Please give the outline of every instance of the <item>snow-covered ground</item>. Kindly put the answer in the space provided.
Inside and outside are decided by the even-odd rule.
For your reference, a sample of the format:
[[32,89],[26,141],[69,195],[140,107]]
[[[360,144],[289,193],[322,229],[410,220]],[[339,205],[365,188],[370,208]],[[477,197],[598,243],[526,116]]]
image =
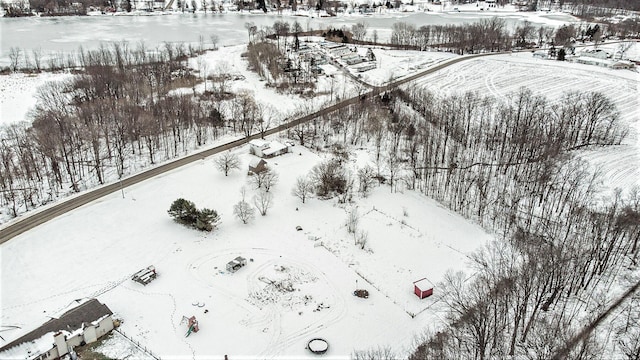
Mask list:
[[[49,222],[0,246],[1,323],[23,328],[2,333],[6,343],[39,324],[77,298],[96,297],[110,307],[122,321],[121,330],[164,358],[239,358],[312,357],[304,345],[315,336],[328,339],[330,358],[348,358],[354,349],[388,345],[400,354],[406,354],[424,327],[439,321],[437,286],[434,296],[420,301],[413,293],[412,282],[424,278],[437,285],[446,270],[468,270],[468,254],[492,238],[487,232],[415,192],[390,193],[388,187],[377,188],[367,199],[356,198],[361,229],[367,231],[369,240],[364,250],[357,247],[344,224],[349,209],[330,201],[313,199],[304,205],[289,193],[297,177],[305,173],[322,158],[298,145],[294,152],[268,161],[281,178],[274,190],[274,205],[267,215],[245,226],[233,216],[233,206],[240,198],[240,187],[248,186],[248,200],[256,193],[247,184],[244,169],[224,177],[209,158],[135,186],[92,203]],[[553,99],[566,90],[599,90],[616,100],[623,118],[633,129],[625,145],[604,151],[591,150],[582,154],[603,170],[612,187],[628,187],[639,182],[638,105],[638,72],[534,59],[529,52],[479,59],[454,65],[418,82],[437,92],[477,90],[500,98],[524,85]],[[226,47],[205,56],[211,72],[222,58],[246,80],[232,82],[233,89],[247,88],[260,103],[274,105],[284,116],[305,102],[266,89],[256,75],[248,72],[240,58],[243,46]],[[59,79],[67,75],[41,75],[34,77],[23,75],[0,75],[1,122],[20,121],[34,103],[35,88],[48,78]],[[393,77],[402,77],[452,56],[444,53],[395,52],[374,50],[381,67],[363,74],[364,79],[376,85]],[[178,196],[194,201],[198,207],[214,208],[223,215],[222,227],[211,233],[201,233],[173,223],[165,211]],[[159,278],[145,287],[129,280],[131,274],[151,263],[159,270]],[[116,337],[101,348],[105,354],[118,358],[137,356],[135,352],[115,353],[127,341]],[[225,263],[237,256],[249,258],[247,266],[233,275],[225,271]],[[198,316],[200,331],[185,338],[186,326],[181,319],[193,315]],[[369,299],[360,299],[351,294],[357,287],[369,290]],[[237,149],[245,169],[251,157],[245,147]],[[328,100],[328,94],[309,101],[314,108]],[[321,78],[318,89],[330,89],[331,78]],[[358,151],[358,164],[366,163],[366,153]]]
[[35,74],[12,73],[8,75],[0,75],[0,124],[4,124],[28,120],[28,111],[36,105],[36,94],[38,89],[44,84],[51,81],[61,81],[70,77],[72,75],[64,74],[45,73]]
[[[414,295],[412,282],[426,277],[435,285],[447,269],[462,270],[467,268],[468,254],[492,238],[483,230],[415,192],[391,193],[387,187],[377,188],[368,198],[356,200],[361,228],[367,231],[369,240],[364,250],[358,248],[344,226],[347,210],[332,200],[325,201],[313,199],[304,204],[290,193],[296,178],[306,173],[321,157],[297,145],[294,152],[268,161],[281,176],[274,190],[274,205],[265,217],[259,216],[246,226],[233,216],[233,206],[240,198],[240,187],[248,186],[247,201],[256,192],[246,184],[246,171],[237,171],[226,177],[216,169],[211,158],[126,189],[124,198],[117,193],[71,212],[11,240],[0,247],[2,263],[2,324],[21,326],[23,331],[35,326],[74,299],[93,296],[108,305],[122,321],[121,330],[163,358],[221,358],[225,353],[232,358],[310,357],[304,345],[312,338],[321,337],[330,341],[328,356],[345,359],[355,350],[386,344],[404,355],[425,326],[438,321],[436,306],[438,294],[421,301]],[[206,234],[186,228],[172,221],[165,211],[178,196],[193,200],[198,207],[211,207],[221,213],[223,221],[219,229]],[[146,287],[129,280],[131,274],[151,264],[159,271],[159,277]],[[182,316],[198,317],[201,330],[185,339],[186,325],[181,323]],[[237,256],[248,258],[248,265],[233,275],[225,270],[225,264]],[[252,155],[243,147],[236,150],[245,169]],[[351,294],[357,287],[370,291],[369,299],[357,298]],[[7,340],[17,337],[19,332],[4,331],[2,336]],[[366,159],[366,153],[359,152],[360,163]]]
[[[580,156],[589,161],[602,176],[604,188],[626,190],[640,185],[640,101],[639,95],[640,75],[637,70],[614,70],[596,66],[534,58],[531,53],[512,53],[514,54],[492,56],[459,63],[417,81],[415,85],[429,88],[432,92],[447,94],[468,91],[477,91],[481,94],[487,94],[506,101],[506,96],[524,86],[539,94],[543,95],[557,102],[562,94],[569,91],[600,91],[615,102],[623,123],[629,126],[629,134],[622,146],[599,148],[580,151]],[[628,52],[634,55],[640,47],[637,43]]]

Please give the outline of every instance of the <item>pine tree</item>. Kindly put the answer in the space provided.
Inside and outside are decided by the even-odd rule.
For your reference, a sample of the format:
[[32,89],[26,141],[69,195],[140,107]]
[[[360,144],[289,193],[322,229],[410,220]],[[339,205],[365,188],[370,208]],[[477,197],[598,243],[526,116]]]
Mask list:
[[188,225],[192,225],[196,222],[198,213],[194,203],[183,198],[179,198],[173,202],[168,212],[170,216],[174,218],[177,222]]
[[203,208],[202,210],[198,211],[195,226],[197,229],[205,231],[211,231],[216,228],[220,221],[220,215],[216,211],[211,209]]

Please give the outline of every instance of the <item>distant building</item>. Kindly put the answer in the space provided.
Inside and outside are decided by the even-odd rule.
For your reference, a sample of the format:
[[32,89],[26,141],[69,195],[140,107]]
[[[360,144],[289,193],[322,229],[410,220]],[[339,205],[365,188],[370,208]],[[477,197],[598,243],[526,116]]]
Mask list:
[[74,307],[58,317],[54,317],[36,329],[7,344],[0,348],[0,359],[15,359],[44,360],[57,359],[69,353],[74,347],[94,342],[114,329],[111,309],[95,299],[74,300]]
[[620,61],[616,60],[604,59],[595,57],[591,57],[579,56],[581,57],[576,57],[572,59],[572,61],[581,64],[592,65],[614,69],[632,69],[635,65],[629,61]]
[[375,62],[369,62],[353,68],[358,72],[363,72],[374,69],[377,67]]
[[601,49],[589,49],[582,51],[579,56],[586,57],[590,57],[600,59],[608,59],[612,57],[612,55],[606,51]]

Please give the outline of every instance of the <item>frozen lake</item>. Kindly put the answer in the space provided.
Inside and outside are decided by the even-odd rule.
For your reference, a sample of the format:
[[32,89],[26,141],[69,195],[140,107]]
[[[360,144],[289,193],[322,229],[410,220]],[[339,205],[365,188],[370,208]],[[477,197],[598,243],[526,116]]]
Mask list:
[[573,21],[573,17],[561,14],[522,13],[514,12],[501,13],[475,12],[448,13],[444,12],[416,12],[414,13],[391,13],[365,17],[361,16],[346,16],[322,18],[264,14],[232,13],[221,14],[187,13],[153,16],[107,16],[7,18],[0,18],[0,66],[8,65],[8,50],[13,47],[18,47],[30,53],[32,49],[42,49],[43,53],[76,51],[80,46],[86,49],[95,49],[102,43],[119,42],[125,40],[134,45],[143,40],[148,47],[153,48],[165,42],[181,42],[196,43],[201,35],[207,43],[211,34],[217,34],[220,46],[240,44],[247,41],[247,32],[243,24],[253,21],[258,27],[270,26],[277,20],[292,22],[297,20],[304,29],[319,29],[349,27],[359,21],[365,21],[369,26],[368,37],[377,29],[379,39],[384,42],[390,37],[392,24],[402,21],[418,26],[427,25],[460,24],[473,22],[497,15],[506,20],[508,26],[513,27],[528,19],[535,27],[543,24],[554,26]]

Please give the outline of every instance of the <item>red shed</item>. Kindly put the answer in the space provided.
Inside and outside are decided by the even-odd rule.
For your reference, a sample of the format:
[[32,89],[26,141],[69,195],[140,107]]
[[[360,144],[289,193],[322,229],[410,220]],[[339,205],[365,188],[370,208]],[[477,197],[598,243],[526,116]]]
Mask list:
[[430,281],[429,281],[425,278],[424,278],[414,282],[414,293],[421,299],[423,299],[432,295],[433,293],[433,286]]

